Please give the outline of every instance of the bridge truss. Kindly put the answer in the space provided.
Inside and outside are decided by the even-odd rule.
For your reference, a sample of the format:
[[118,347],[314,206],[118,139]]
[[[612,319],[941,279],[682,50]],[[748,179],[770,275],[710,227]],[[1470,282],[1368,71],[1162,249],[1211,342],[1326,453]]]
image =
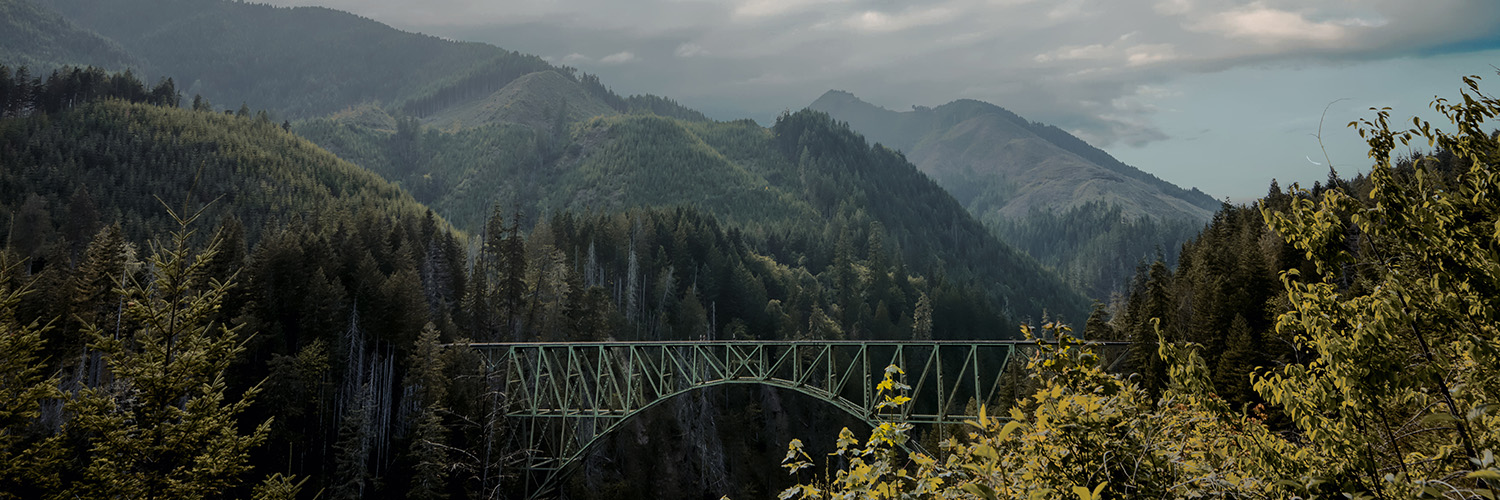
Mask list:
[[[601,439],[627,422],[631,417],[688,391],[727,384],[761,384],[788,389],[823,400],[874,426],[889,420],[940,425],[971,419],[964,411],[970,399],[992,405],[1001,394],[1004,370],[1018,349],[1035,343],[1026,341],[920,341],[896,342],[805,340],[801,341],[697,341],[566,343],[486,343],[469,345],[481,353],[487,368],[502,384],[509,403],[506,412],[526,450],[526,489],[532,498],[547,494]],[[877,413],[875,387],[889,364],[906,370],[901,381],[911,387],[905,394],[913,400],[896,413]]]

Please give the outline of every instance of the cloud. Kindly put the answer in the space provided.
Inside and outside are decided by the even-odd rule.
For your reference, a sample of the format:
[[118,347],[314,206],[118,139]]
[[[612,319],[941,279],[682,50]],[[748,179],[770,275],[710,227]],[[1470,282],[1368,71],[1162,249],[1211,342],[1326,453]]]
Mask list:
[[770,17],[799,13],[822,6],[830,4],[846,3],[846,0],[746,0],[739,3],[733,10],[733,17],[737,19],[752,19]]
[[1148,143],[1168,137],[1156,123],[1168,105],[1145,105],[1173,100],[1140,95],[1141,87],[1168,89],[1185,77],[1240,68],[1339,64],[1406,57],[1436,50],[1474,50],[1496,46],[1495,26],[1500,26],[1500,3],[1493,0],[982,0],[933,0],[917,3],[884,0],[554,0],[543,2],[519,0],[270,0],[281,5],[314,3],[351,11],[405,29],[494,44],[508,49],[551,57],[563,64],[588,67],[621,93],[657,93],[695,107],[718,110],[717,118],[772,117],[781,110],[800,108],[829,88],[847,89],[868,100],[899,110],[914,104],[937,105],[958,98],[975,98],[1004,106],[1028,118],[1079,131],[1099,146]]
[[673,54],[678,57],[692,57],[708,55],[709,53],[706,49],[699,45],[690,42],[678,45]]
[[1081,46],[1065,46],[1034,56],[1034,61],[1043,64],[1061,61],[1093,61],[1122,63],[1126,66],[1140,66],[1171,61],[1177,58],[1177,52],[1175,46],[1169,43],[1136,43],[1132,40],[1137,38],[1138,33],[1132,32],[1121,36],[1109,44],[1093,44]]
[[909,10],[896,14],[891,14],[874,10],[865,11],[854,15],[846,20],[846,24],[855,30],[869,32],[890,32],[906,30],[914,27],[935,25],[950,22],[957,11],[943,7]]
[[611,65],[619,65],[637,61],[638,59],[634,53],[626,51],[616,53],[605,56],[600,59],[600,63]]
[[1263,43],[1304,42],[1334,42],[1346,39],[1351,35],[1345,23],[1335,22],[1312,22],[1305,18],[1302,14],[1256,5],[1215,14],[1187,27],[1192,30],[1213,32],[1232,38],[1248,38]]

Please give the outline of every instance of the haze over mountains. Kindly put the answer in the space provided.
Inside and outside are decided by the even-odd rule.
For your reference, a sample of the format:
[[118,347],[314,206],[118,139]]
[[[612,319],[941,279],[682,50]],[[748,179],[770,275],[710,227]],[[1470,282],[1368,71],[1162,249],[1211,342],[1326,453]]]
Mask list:
[[900,113],[870,104],[847,92],[830,90],[810,104],[808,108],[826,112],[877,142],[904,152],[907,158],[939,183],[973,214],[1008,242],[1017,245],[1094,297],[1102,299],[1121,290],[1139,264],[1161,256],[1174,263],[1179,247],[1199,230],[1221,203],[1194,188],[1188,191],[1128,165],[1056,127],[1024,119],[999,106],[974,100],[959,100],[934,108],[918,107]]
[[[45,3],[78,29],[91,31],[108,46],[124,47],[142,74],[174,77],[177,89],[227,108],[265,109],[273,121],[301,118],[294,129],[336,154],[394,181],[462,229],[477,234],[496,206],[522,209],[531,221],[560,210],[608,212],[639,206],[692,206],[755,231],[779,233],[793,239],[811,235],[830,242],[845,238],[865,238],[876,223],[909,266],[983,288],[995,309],[1013,316],[1039,318],[1046,312],[1081,318],[1084,301],[1050,272],[998,240],[947,195],[900,158],[872,148],[832,124],[807,116],[768,130],[749,122],[706,123],[702,115],[657,96],[618,96],[593,77],[525,55],[482,44],[456,42],[402,32],[357,16],[320,8],[285,8],[206,0],[135,0],[127,1],[55,0]],[[51,64],[90,64],[100,60],[96,52],[72,51],[50,58]]]
[[[1267,226],[1258,207],[1230,207],[1129,166],[1061,130],[976,100],[895,113],[836,90],[769,123],[712,120],[663,96],[617,94],[595,76],[502,48],[408,33],[345,12],[209,0],[0,0],[0,183],[0,378],[26,394],[0,400],[14,418],[0,422],[0,497],[142,498],[183,486],[206,498],[241,497],[276,486],[284,498],[515,498],[536,481],[522,461],[547,450],[526,437],[513,387],[550,377],[581,402],[609,396],[549,367],[499,383],[493,358],[466,347],[470,342],[616,344],[598,349],[564,345],[572,365],[602,380],[616,371],[597,361],[621,343],[675,343],[683,352],[728,341],[764,340],[751,355],[807,362],[806,339],[898,344],[896,364],[927,348],[935,377],[1001,360],[977,353],[942,355],[928,341],[1012,340],[1038,330],[1061,339],[1061,323],[1090,340],[1194,341],[1191,398],[1157,349],[1138,349],[1112,363],[1140,374],[1118,379],[1072,348],[1030,351],[1054,357],[969,373],[999,380],[991,394],[962,394],[963,380],[937,404],[948,414],[1033,408],[1044,426],[1061,385],[1027,396],[1037,382],[1116,381],[1074,394],[1121,404],[1118,417],[1164,402],[1135,426],[1155,425],[1219,395],[1241,408],[1261,408],[1247,378],[1265,366],[1299,364],[1298,334],[1275,326],[1302,286],[1276,277],[1326,268]],[[804,477],[786,474],[776,463],[792,437],[861,427],[872,414],[818,402],[819,392],[748,385],[689,387],[670,376],[671,397],[651,402],[619,428],[573,427],[582,437],[598,438],[560,489],[568,498],[767,498]],[[1283,210],[1330,193],[1370,194],[1377,184],[1358,178],[1291,194],[1274,189],[1261,205]],[[862,369],[800,374],[797,385],[878,377],[868,352]],[[1378,256],[1358,245],[1347,287],[1357,293]],[[952,428],[942,424],[910,436],[933,450]],[[933,379],[888,369],[884,395],[903,377],[918,387]],[[1450,183],[1466,157],[1437,154]],[[1176,465],[1175,442],[1104,457],[1155,449]],[[625,394],[649,381],[624,370]],[[561,411],[552,416],[591,419],[586,412]],[[830,456],[825,445],[812,444],[809,456]],[[1187,429],[1211,421],[1188,415]]]
[[[758,185],[772,198],[806,198],[774,178],[758,179],[774,161],[745,151],[733,155],[674,130],[706,117],[660,96],[617,96],[594,77],[526,55],[483,44],[458,42],[403,32],[363,18],[323,8],[283,8],[240,3],[191,0],[136,0],[125,2],[50,0],[44,4],[63,15],[17,0],[7,0],[39,23],[87,34],[81,48],[14,51],[46,64],[96,64],[174,78],[180,91],[229,108],[267,109],[276,120],[300,118],[296,130],[332,151],[394,181],[462,228],[474,232],[497,203],[540,213],[557,210],[616,210],[637,204],[691,204],[744,223],[765,219],[749,212],[800,218],[804,205],[762,205],[754,212],[728,211],[720,201],[741,198],[740,192]],[[1089,295],[1102,300],[1121,288],[1139,262],[1162,253],[1170,262],[1181,242],[1194,233],[1218,203],[1200,192],[1183,190],[1119,162],[1055,127],[1029,122],[997,106],[970,100],[902,113],[877,108],[847,93],[829,92],[810,106],[847,122],[870,140],[900,150],[984,225]],[[707,156],[677,156],[702,168],[728,159],[736,168],[705,177],[691,189],[644,194],[630,190],[631,169],[584,174],[599,147],[613,147],[607,157],[632,154],[629,148],[665,146],[676,141]],[[655,129],[677,138],[610,146],[605,127],[573,125],[624,113],[653,114],[684,121]],[[1056,232],[1059,225],[1075,225],[1089,219],[1087,234]],[[418,126],[398,134],[400,117],[416,118]],[[692,177],[668,174],[662,179],[675,182]],[[710,127],[747,133],[744,127]],[[705,195],[676,197],[701,190]]]
[[965,98],[934,108],[919,107],[903,112],[891,111],[863,101],[848,92],[830,90],[807,107],[829,113],[833,118],[845,121],[870,140],[904,152],[908,159],[949,191],[975,215],[986,220],[996,217],[1021,218],[1032,210],[1065,211],[1093,201],[1121,207],[1126,217],[1148,216],[1165,219],[1195,219],[1205,222],[1221,203],[1196,189],[1185,190],[1123,163],[1054,126],[1029,121],[995,105]]

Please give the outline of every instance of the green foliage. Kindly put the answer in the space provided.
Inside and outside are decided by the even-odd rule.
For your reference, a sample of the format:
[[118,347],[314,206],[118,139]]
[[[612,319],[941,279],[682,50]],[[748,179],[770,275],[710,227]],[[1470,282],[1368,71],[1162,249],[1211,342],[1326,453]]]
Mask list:
[[[1251,207],[1224,205],[1202,232],[1183,246],[1175,270],[1163,260],[1140,266],[1122,303],[1116,305],[1113,319],[1102,313],[1088,330],[1109,332],[1108,336],[1097,338],[1151,342],[1157,337],[1155,318],[1168,341],[1203,344],[1201,355],[1215,371],[1216,393],[1237,407],[1264,402],[1243,377],[1254,367],[1297,362],[1300,355],[1288,337],[1274,331],[1275,316],[1287,307],[1286,298],[1275,278],[1278,271],[1307,266],[1301,254],[1266,225],[1257,207],[1273,208],[1285,206],[1289,198],[1273,185],[1272,194]],[[1159,391],[1167,381],[1166,371],[1157,358],[1145,352],[1135,352],[1131,367],[1143,376],[1142,384],[1152,391]]]
[[[1028,367],[1040,379],[1037,391],[1002,419],[989,418],[982,409],[967,440],[950,440],[945,462],[914,452],[905,464],[891,459],[851,462],[833,479],[796,486],[784,496],[894,498],[899,491],[918,498],[1033,498],[1073,494],[1085,500],[1103,496],[1171,498],[1495,498],[1500,475],[1493,454],[1500,437],[1493,412],[1499,392],[1500,338],[1495,319],[1500,271],[1500,135],[1485,132],[1480,125],[1500,115],[1500,102],[1479,92],[1476,78],[1469,78],[1461,104],[1439,99],[1433,105],[1456,125],[1456,132],[1442,132],[1417,119],[1408,130],[1392,130],[1385,109],[1372,121],[1357,122],[1377,163],[1367,180],[1349,184],[1331,179],[1333,187],[1316,194],[1294,189],[1291,197],[1270,197],[1285,210],[1261,209],[1266,223],[1307,259],[1309,270],[1293,267],[1281,272],[1287,309],[1276,322],[1277,332],[1294,340],[1307,361],[1253,371],[1253,387],[1286,422],[1267,424],[1261,410],[1241,413],[1215,395],[1216,387],[1243,385],[1253,331],[1244,315],[1229,321],[1230,344],[1215,375],[1200,356],[1200,346],[1170,342],[1161,316],[1147,320],[1158,347],[1153,363],[1136,362],[1161,374],[1144,373],[1143,384],[1101,370],[1092,354],[1076,348],[1065,327],[1047,326],[1059,339],[1055,347],[1042,343]],[[1421,139],[1442,149],[1440,154],[1393,165],[1389,153],[1398,144]],[[1146,295],[1162,295],[1168,277],[1159,262],[1152,274]],[[1153,297],[1131,314],[1156,315],[1162,299]],[[1200,330],[1210,324],[1190,315],[1185,330]],[[1366,188],[1367,200],[1349,194]],[[840,436],[841,451],[852,441]]]
[[[1175,347],[1164,343],[1158,355],[1172,365],[1172,387],[1155,403],[1136,382],[1104,371],[1091,347],[1074,339],[1064,325],[1045,324],[1045,335],[1057,338],[1056,343],[1038,341],[1026,368],[1038,382],[1037,390],[1003,417],[989,415],[983,406],[967,424],[965,436],[942,441],[944,460],[916,451],[900,457],[909,427],[883,424],[861,448],[846,428],[839,438],[835,454],[845,457],[844,464],[832,477],[801,484],[784,491],[781,498],[1039,498],[1076,497],[1085,500],[1115,496],[1125,498],[1261,497],[1273,491],[1264,460],[1292,451],[1291,445],[1252,419],[1224,412],[1222,404],[1208,392],[1207,372],[1193,347]],[[792,472],[812,466],[795,441],[786,461]],[[899,389],[889,370],[878,390]],[[1031,328],[1023,328],[1029,338],[1034,338]],[[887,401],[900,405],[899,397]]]
[[[1500,304],[1500,230],[1500,142],[1481,125],[1500,114],[1500,102],[1479,92],[1478,77],[1468,77],[1461,103],[1435,99],[1433,108],[1447,117],[1457,129],[1444,132],[1417,118],[1410,129],[1392,129],[1387,109],[1378,110],[1375,119],[1356,122],[1376,164],[1369,176],[1369,200],[1359,200],[1341,190],[1328,190],[1318,201],[1298,196],[1284,212],[1265,211],[1266,220],[1313,263],[1314,272],[1286,271],[1282,275],[1291,307],[1277,322],[1277,330],[1292,334],[1301,348],[1318,355],[1311,362],[1261,374],[1255,381],[1256,390],[1283,409],[1310,450],[1330,458],[1327,468],[1312,470],[1307,483],[1326,482],[1316,493],[1341,491],[1363,496],[1494,496],[1497,483],[1492,451],[1500,446],[1500,416],[1493,415],[1500,389],[1500,331],[1496,330],[1496,306]],[[1391,150],[1420,139],[1451,154],[1457,168],[1447,177],[1437,159],[1420,159],[1407,171],[1392,167]]]
[[251,497],[255,500],[296,500],[303,486],[310,478],[304,477],[301,481],[293,482],[296,477],[284,475],[280,473],[276,473],[269,476],[261,483],[256,486]]
[[40,496],[57,488],[60,484],[59,471],[64,459],[59,437],[39,428],[43,404],[49,400],[61,397],[57,378],[44,378],[46,365],[40,357],[44,344],[42,334],[54,326],[33,321],[23,324],[16,317],[16,308],[22,297],[31,291],[27,286],[13,283],[12,272],[15,265],[9,252],[0,252],[0,498],[16,499]]
[[1169,265],[1175,265],[1184,242],[1191,241],[1205,227],[1200,219],[1172,219],[1128,216],[1119,206],[1092,200],[1063,211],[1032,210],[1022,217],[1008,218],[995,214],[983,215],[982,219],[1002,240],[1012,244],[1055,272],[1067,282],[1095,299],[1104,300],[1117,293],[1127,292],[1136,264],[1162,256]]
[[[99,224],[103,218],[117,219],[127,239],[135,242],[172,229],[152,195],[177,203],[187,200],[198,206],[223,197],[203,214],[205,218],[219,219],[234,213],[252,232],[247,236],[253,243],[268,222],[294,214],[318,215],[367,209],[390,215],[420,216],[426,210],[395,186],[296,137],[267,121],[115,101],[86,104],[55,113],[0,120],[0,148],[8,152],[0,158],[0,216],[34,212],[39,223],[19,226],[11,232],[11,240],[46,239],[55,231],[53,221],[73,222],[69,196],[83,191],[87,205],[107,207],[107,212],[94,211],[96,220],[76,223]],[[33,207],[25,205],[35,195]]]
[[123,69],[138,62],[117,44],[73,23],[62,16],[30,0],[0,0],[0,64],[13,66],[27,66],[37,71],[47,71],[65,65],[91,64],[113,69]]
[[88,442],[86,454],[78,458],[86,467],[81,478],[69,488],[77,494],[90,497],[182,498],[214,498],[233,492],[248,469],[248,451],[265,440],[271,422],[264,422],[245,432],[238,427],[237,418],[251,403],[259,388],[247,389],[237,401],[227,401],[225,372],[243,349],[237,328],[212,321],[232,284],[204,276],[204,268],[218,250],[214,244],[195,254],[190,246],[192,218],[174,216],[181,226],[170,242],[153,250],[151,282],[121,283],[126,302],[124,315],[133,327],[124,336],[111,335],[97,325],[88,325],[88,333],[94,340],[92,347],[102,353],[109,382],[82,390],[70,403],[74,417],[66,426]]
[[[528,214],[572,212],[615,212],[636,207],[692,207],[779,244],[766,250],[778,261],[791,263],[805,256],[814,273],[835,263],[837,243],[867,251],[872,226],[880,224],[880,266],[904,265],[921,274],[950,281],[983,298],[989,311],[966,311],[954,306],[968,298],[933,295],[935,330],[960,335],[996,335],[1000,322],[986,321],[999,313],[1040,317],[1045,310],[1057,315],[1083,317],[1083,300],[1055,276],[993,236],[939,188],[896,153],[867,145],[861,137],[821,113],[804,112],[783,116],[770,131],[751,122],[690,122],[649,115],[623,115],[597,118],[571,127],[559,145],[543,131],[515,125],[495,125],[444,132],[402,121],[391,131],[364,113],[344,118],[303,122],[296,129],[324,147],[398,182],[461,228],[477,233],[494,206],[514,206]],[[955,331],[956,324],[990,323],[995,329]],[[879,300],[870,302],[868,311],[844,309],[846,315],[876,315]],[[790,252],[776,247],[789,242]]]

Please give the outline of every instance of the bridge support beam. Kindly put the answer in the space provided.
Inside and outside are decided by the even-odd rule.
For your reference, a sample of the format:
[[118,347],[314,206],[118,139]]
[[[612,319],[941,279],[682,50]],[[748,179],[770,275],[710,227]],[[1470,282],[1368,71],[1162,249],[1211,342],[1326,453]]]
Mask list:
[[[506,413],[526,448],[527,490],[529,497],[547,496],[602,437],[619,428],[634,415],[688,391],[725,384],[762,384],[796,391],[830,403],[874,426],[885,420],[898,419],[909,423],[943,425],[968,419],[964,409],[971,399],[990,405],[1001,392],[1001,377],[1018,347],[1033,344],[1025,341],[937,341],[909,342],[813,341],[671,341],[665,342],[553,343],[506,343],[472,344],[483,356],[487,369],[501,381],[508,404]],[[903,382],[912,388],[905,394],[912,399],[898,414],[877,414],[875,387],[888,365],[897,365],[905,371]]]

